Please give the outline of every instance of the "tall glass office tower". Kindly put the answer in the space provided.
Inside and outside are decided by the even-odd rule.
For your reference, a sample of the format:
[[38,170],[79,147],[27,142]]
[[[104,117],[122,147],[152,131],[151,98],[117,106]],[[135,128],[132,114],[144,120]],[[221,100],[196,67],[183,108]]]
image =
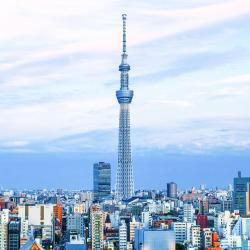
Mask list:
[[93,167],[93,187],[94,197],[94,201],[100,201],[105,198],[111,194],[111,167],[109,163],[101,162],[97,163],[95,163]]
[[118,70],[121,72],[120,79],[120,90],[116,91],[116,95],[118,102],[120,105],[119,130],[118,160],[118,163],[116,179],[116,200],[131,198],[134,194],[134,184],[132,164],[131,153],[130,127],[130,104],[132,101],[133,95],[133,91],[129,89],[129,73],[130,67],[127,62],[126,45],[126,14],[122,14],[123,24],[123,47],[122,60]]
[[250,183],[250,177],[243,177],[242,178],[241,173],[239,170],[238,175],[238,177],[234,178],[234,189],[233,196],[234,210],[239,210],[239,211],[242,217],[243,216],[247,215],[248,209],[249,207],[250,209],[250,201],[249,192],[248,188]]

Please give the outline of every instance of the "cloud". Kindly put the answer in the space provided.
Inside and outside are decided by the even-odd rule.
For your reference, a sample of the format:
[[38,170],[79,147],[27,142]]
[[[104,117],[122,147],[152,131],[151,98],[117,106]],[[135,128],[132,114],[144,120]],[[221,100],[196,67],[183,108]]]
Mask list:
[[152,100],[152,103],[161,104],[168,106],[181,107],[189,107],[193,105],[194,104],[190,101],[186,100],[181,100],[175,99],[177,100]]
[[[26,4],[13,1],[7,1],[1,5],[0,29],[4,35],[0,37],[0,47],[2,51],[0,62],[0,143],[3,150],[51,151],[116,150],[119,108],[114,93],[119,87],[119,77],[118,66],[120,62],[121,42],[121,15],[124,11],[128,13],[128,44],[131,87],[136,92],[131,107],[131,121],[134,145],[136,149],[149,147],[164,148],[168,147],[181,149],[194,148],[201,150],[207,147],[229,145],[235,146],[248,145],[248,137],[244,125],[241,135],[242,124],[248,115],[249,97],[249,48],[250,40],[248,29],[250,6],[249,1],[242,0],[202,1],[190,1],[182,0],[177,2],[159,1],[157,5],[152,1],[121,2],[105,0],[101,2],[95,1],[37,1],[27,0]],[[201,117],[227,117],[231,114],[233,119],[215,126],[211,121],[206,125]],[[189,120],[203,124],[204,128],[188,128]],[[238,120],[238,116],[242,117],[232,130],[232,120]]]

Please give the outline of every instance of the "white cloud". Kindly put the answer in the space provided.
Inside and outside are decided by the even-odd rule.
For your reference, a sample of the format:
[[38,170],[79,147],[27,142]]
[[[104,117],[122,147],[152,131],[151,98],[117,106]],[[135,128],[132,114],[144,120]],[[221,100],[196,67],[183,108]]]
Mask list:
[[[121,21],[120,16],[125,10],[128,14],[128,40],[129,62],[131,66],[131,87],[136,91],[131,109],[132,129],[146,128],[150,130],[150,134],[145,134],[135,145],[161,147],[168,145],[187,145],[191,142],[196,145],[216,144],[237,144],[248,145],[248,136],[239,135],[237,128],[241,129],[241,123],[237,123],[231,138],[221,139],[221,133],[217,133],[210,123],[204,131],[190,131],[180,125],[197,118],[205,116],[218,117],[226,117],[230,114],[237,119],[237,115],[243,117],[250,113],[246,109],[249,105],[249,89],[247,85],[250,79],[248,74],[250,63],[247,52],[250,48],[246,16],[250,11],[250,2],[246,0],[196,1],[160,2],[156,4],[152,1],[139,1],[128,3],[107,0],[101,1],[72,1],[60,0],[51,1],[31,0],[19,1],[12,0],[1,3],[0,28],[1,32],[0,43],[2,54],[0,61],[0,137],[1,145],[21,147],[43,144],[65,136],[99,130],[117,130],[118,122],[118,105],[115,98],[115,90],[119,88],[119,73],[117,69],[120,61],[121,41]],[[57,145],[49,145],[47,150],[64,150]],[[216,126],[217,130],[229,127],[225,122]],[[80,148],[79,144],[72,143],[72,147]],[[94,148],[93,137],[89,145]],[[175,127],[179,128],[177,133],[173,132]]]

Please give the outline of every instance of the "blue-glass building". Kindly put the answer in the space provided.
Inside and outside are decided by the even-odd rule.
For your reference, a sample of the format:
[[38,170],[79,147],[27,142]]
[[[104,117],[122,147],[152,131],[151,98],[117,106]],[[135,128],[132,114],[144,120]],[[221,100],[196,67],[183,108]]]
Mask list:
[[102,162],[98,162],[100,163],[95,163],[93,167],[93,185],[94,201],[100,201],[105,198],[111,194],[111,165],[108,163]]
[[21,222],[19,218],[15,218],[17,219],[11,220],[8,224],[8,250],[16,250],[20,249],[20,240],[21,226]]
[[234,189],[233,196],[234,210],[239,210],[241,215],[246,215],[247,209],[247,207],[250,207],[250,204],[247,204],[250,202],[248,196],[247,198],[248,187],[250,183],[250,177],[242,177],[240,171],[238,174],[238,177],[234,178]]

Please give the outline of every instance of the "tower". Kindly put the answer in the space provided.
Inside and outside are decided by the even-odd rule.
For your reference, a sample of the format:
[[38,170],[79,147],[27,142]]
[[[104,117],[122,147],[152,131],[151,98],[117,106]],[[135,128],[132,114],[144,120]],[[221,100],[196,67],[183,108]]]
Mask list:
[[116,179],[116,200],[131,198],[134,194],[134,185],[132,164],[131,153],[130,127],[130,104],[132,101],[133,95],[133,91],[129,89],[129,73],[130,67],[127,62],[126,45],[126,14],[122,14],[123,26],[123,48],[122,59],[121,63],[119,67],[120,75],[120,90],[116,91],[116,95],[118,102],[120,105],[119,128],[118,158],[118,163]]
[[177,184],[173,182],[169,182],[171,183],[167,183],[167,196],[170,198],[177,198]]

